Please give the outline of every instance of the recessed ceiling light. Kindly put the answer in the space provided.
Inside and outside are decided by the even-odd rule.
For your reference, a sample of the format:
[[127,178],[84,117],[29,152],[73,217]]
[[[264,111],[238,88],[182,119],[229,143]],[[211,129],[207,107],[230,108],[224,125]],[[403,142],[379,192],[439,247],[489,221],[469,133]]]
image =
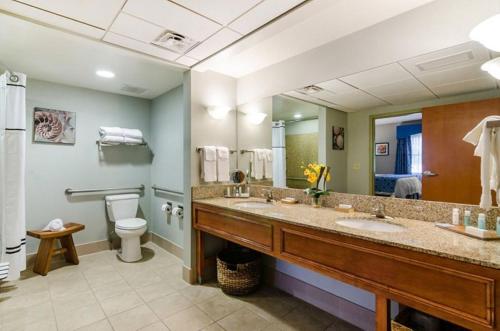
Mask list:
[[496,52],[500,52],[500,40],[498,37],[498,32],[500,29],[500,13],[487,19],[479,24],[470,32],[469,36],[471,39],[479,42],[487,48]]
[[297,119],[298,119],[302,118],[302,114],[298,113],[296,114],[294,114],[294,118]]
[[115,77],[115,74],[112,72],[108,70],[97,70],[96,73],[97,76],[105,78],[111,78]]
[[309,95],[317,93],[322,91],[323,89],[320,87],[313,85],[309,85],[311,86],[307,86],[300,89],[297,91],[303,94]]
[[487,71],[490,75],[494,77],[495,79],[500,80],[500,57],[490,60],[482,65],[481,68],[483,71]]

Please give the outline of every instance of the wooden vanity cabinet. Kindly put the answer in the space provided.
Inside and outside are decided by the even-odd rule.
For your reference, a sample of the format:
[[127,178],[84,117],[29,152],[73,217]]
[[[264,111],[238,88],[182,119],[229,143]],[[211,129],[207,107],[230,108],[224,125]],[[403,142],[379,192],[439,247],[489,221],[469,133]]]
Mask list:
[[398,302],[473,330],[498,330],[494,317],[499,315],[500,291],[497,286],[500,279],[500,270],[428,254],[334,233],[291,224],[245,213],[193,202],[193,220],[197,235],[197,276],[201,282],[204,270],[203,231],[208,233],[318,272],[328,276],[372,292],[376,294],[376,312],[377,330],[385,330],[389,328],[389,300],[394,300]]

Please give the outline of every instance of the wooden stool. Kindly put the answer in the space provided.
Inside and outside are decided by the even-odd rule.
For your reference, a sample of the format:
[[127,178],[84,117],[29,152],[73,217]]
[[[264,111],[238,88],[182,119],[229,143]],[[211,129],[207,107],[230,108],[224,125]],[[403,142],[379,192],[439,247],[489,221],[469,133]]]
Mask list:
[[[34,272],[44,276],[48,273],[51,264],[51,260],[54,255],[64,254],[66,261],[75,264],[79,264],[79,261],[72,237],[72,233],[83,230],[86,226],[76,223],[69,223],[64,224],[65,230],[56,232],[37,230],[39,231],[27,231],[27,235],[37,238],[41,240],[38,250],[33,270]],[[57,238],[60,242],[62,248],[54,248],[54,242]]]

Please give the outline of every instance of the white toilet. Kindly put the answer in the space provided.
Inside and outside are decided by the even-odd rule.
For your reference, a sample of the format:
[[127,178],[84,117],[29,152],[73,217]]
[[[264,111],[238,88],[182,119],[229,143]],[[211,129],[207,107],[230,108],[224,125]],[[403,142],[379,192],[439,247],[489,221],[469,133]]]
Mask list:
[[147,229],[147,224],[146,220],[139,218],[135,218],[137,212],[139,201],[139,194],[124,194],[122,195],[105,196],[106,206],[110,220],[115,223],[115,232],[121,239],[121,249],[119,255],[120,259],[126,262],[134,262],[142,259],[142,256],[140,242],[140,237],[144,234]]

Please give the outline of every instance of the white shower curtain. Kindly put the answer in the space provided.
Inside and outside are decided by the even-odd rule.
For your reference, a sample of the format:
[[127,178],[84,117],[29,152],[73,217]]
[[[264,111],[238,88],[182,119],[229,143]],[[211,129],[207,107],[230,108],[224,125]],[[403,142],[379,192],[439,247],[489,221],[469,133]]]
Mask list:
[[286,156],[285,133],[285,121],[274,121],[272,127],[272,139],[273,161],[273,187],[286,187]]
[[17,73],[11,74],[7,72],[0,76],[0,250],[0,262],[10,262],[10,268],[7,280],[14,280],[20,278],[20,272],[26,269],[26,254],[25,243],[26,239],[25,214],[25,154],[26,132],[25,95],[26,75]]

